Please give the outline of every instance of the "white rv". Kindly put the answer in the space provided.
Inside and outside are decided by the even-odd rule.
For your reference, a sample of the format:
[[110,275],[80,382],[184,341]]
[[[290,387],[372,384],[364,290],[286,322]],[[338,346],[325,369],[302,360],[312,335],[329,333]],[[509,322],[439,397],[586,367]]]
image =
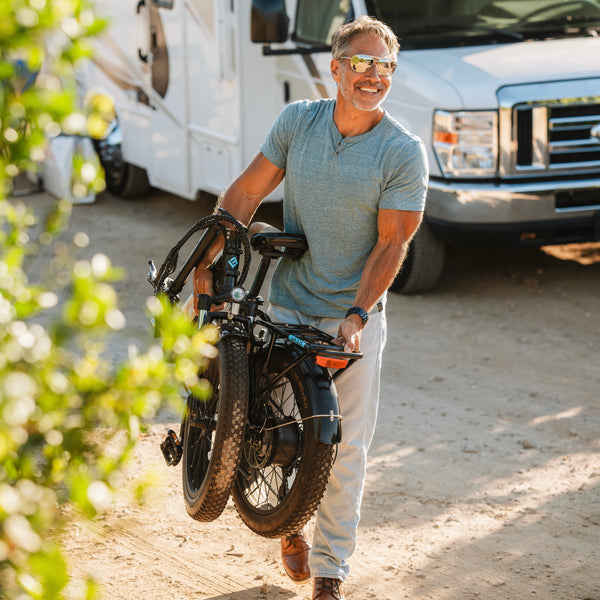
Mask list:
[[427,145],[431,174],[425,221],[413,243],[408,260],[394,287],[404,293],[433,287],[443,270],[445,243],[548,244],[600,240],[600,0],[286,0],[97,0],[97,14],[110,17],[112,24],[101,41],[86,85],[112,97],[116,118],[109,135],[97,143],[111,192],[124,195],[139,193],[149,184],[194,200],[199,190],[220,193],[253,157],[277,113],[290,101],[334,95],[335,87],[329,71],[331,33],[342,23],[366,12],[388,22],[401,40],[401,51],[386,109],[400,122],[423,139]]

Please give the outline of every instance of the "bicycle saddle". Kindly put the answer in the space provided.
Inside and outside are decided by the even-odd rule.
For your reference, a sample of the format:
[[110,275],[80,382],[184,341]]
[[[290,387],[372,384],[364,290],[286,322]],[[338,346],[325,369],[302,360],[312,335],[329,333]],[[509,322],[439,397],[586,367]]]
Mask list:
[[302,234],[285,233],[267,223],[255,222],[250,225],[248,232],[251,239],[251,244],[252,248],[258,251],[261,256],[269,258],[278,258],[284,256],[296,260],[300,258],[308,248],[306,237]]

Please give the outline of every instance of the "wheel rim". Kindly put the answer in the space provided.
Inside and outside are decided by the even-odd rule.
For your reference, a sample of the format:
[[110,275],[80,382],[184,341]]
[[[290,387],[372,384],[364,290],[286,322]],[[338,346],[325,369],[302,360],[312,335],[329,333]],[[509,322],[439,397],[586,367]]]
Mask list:
[[105,171],[105,176],[110,182],[113,187],[117,188],[123,185],[126,175],[127,164],[123,161],[122,154],[121,144],[112,144],[106,143],[102,146],[100,154],[101,161]]
[[258,511],[267,513],[276,509],[290,492],[301,464],[304,430],[304,426],[291,383],[287,378],[282,378],[277,384],[263,393],[257,413],[251,420],[249,430],[244,443],[242,463],[240,468],[243,484],[243,494],[247,504]]
[[210,398],[202,402],[190,394],[188,401],[188,409],[186,433],[189,437],[188,447],[189,457],[185,464],[187,472],[187,482],[190,494],[194,496],[198,494],[206,478],[210,463],[211,451],[213,447],[218,415],[217,411],[219,392],[219,387],[215,377],[209,377],[215,373],[211,368],[211,374],[207,373],[207,377],[213,384],[213,392]]

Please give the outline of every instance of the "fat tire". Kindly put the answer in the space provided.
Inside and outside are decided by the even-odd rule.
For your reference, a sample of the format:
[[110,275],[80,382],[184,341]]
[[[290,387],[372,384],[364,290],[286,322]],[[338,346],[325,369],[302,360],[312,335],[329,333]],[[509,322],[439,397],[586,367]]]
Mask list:
[[410,244],[408,252],[400,271],[390,287],[391,291],[403,294],[412,294],[429,290],[435,286],[441,277],[445,263],[446,248],[444,243],[436,238],[424,220]]
[[[308,388],[304,381],[298,368],[288,372],[272,392],[261,397],[256,396],[257,405],[250,416],[240,468],[232,490],[232,496],[237,510],[244,523],[256,534],[269,538],[279,538],[298,531],[306,524],[316,511],[324,494],[335,457],[336,446],[319,441],[315,435],[315,419],[305,419],[311,416]],[[256,439],[251,433],[264,424],[264,416],[273,406],[273,398],[280,405],[284,399],[285,409],[276,415],[283,418],[292,416],[296,419],[292,426],[301,432],[299,452],[287,478],[283,478],[284,472],[282,467],[270,463],[262,468],[251,468],[247,455]],[[283,348],[274,348],[267,370],[261,375],[262,366],[257,359],[257,391],[261,388],[265,380],[271,379],[287,367],[289,354]],[[260,493],[251,498],[249,493],[257,482],[262,482],[265,489],[267,480],[271,486],[277,486],[276,506],[266,507],[260,506]]]
[[[182,429],[183,442],[182,473],[184,498],[188,514],[195,520],[206,522],[218,518],[227,504],[239,464],[246,423],[249,386],[248,359],[243,339],[228,336],[222,338],[217,345],[217,356],[210,361],[203,375],[212,385],[211,397],[201,402],[190,394]],[[192,425],[200,418],[216,420],[214,432]],[[199,412],[204,406],[204,413]]]

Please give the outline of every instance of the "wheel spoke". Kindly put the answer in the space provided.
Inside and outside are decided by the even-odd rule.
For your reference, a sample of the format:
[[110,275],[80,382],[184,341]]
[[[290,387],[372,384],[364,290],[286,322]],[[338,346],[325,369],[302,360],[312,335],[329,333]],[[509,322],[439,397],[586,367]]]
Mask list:
[[[284,502],[292,487],[300,464],[297,460],[292,466],[284,469],[278,465],[264,463],[266,456],[270,461],[274,451],[273,444],[278,443],[279,435],[272,424],[279,423],[286,427],[297,427],[300,432],[304,430],[293,387],[288,378],[284,378],[264,394],[261,414],[256,416],[260,423],[255,422],[254,436],[247,439],[246,466],[246,476],[244,480],[244,496],[249,504],[255,508],[269,511],[277,508]],[[290,463],[299,452],[277,447],[278,456],[288,456]]]
[[[244,453],[233,490],[233,498],[239,514],[252,531],[267,537],[282,537],[304,525],[314,512],[325,490],[332,462],[334,447],[321,442],[314,434],[314,422],[306,419],[312,414],[310,408],[312,388],[307,380],[313,375],[310,367],[301,366],[292,370],[288,369],[290,357],[287,347],[276,347],[272,353],[265,351],[257,357],[256,372],[260,374],[255,384],[256,395],[244,441]],[[268,358],[269,362],[266,368],[260,361]]]
[[277,467],[270,466],[264,469],[254,471],[253,486],[246,488],[246,497],[250,501],[252,501],[252,505],[258,508],[266,506],[268,508],[277,506],[277,503],[269,501],[269,495],[276,499],[280,497],[280,490],[284,482],[282,477],[277,473]]

